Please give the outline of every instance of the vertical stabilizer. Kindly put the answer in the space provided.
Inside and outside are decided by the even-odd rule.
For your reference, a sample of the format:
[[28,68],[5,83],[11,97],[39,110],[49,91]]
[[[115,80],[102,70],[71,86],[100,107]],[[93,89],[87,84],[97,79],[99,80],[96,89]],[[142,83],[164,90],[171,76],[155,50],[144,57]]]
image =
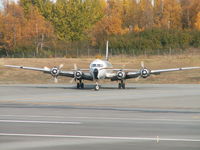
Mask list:
[[108,61],[109,60],[109,56],[108,47],[109,42],[107,40],[106,45],[106,60]]

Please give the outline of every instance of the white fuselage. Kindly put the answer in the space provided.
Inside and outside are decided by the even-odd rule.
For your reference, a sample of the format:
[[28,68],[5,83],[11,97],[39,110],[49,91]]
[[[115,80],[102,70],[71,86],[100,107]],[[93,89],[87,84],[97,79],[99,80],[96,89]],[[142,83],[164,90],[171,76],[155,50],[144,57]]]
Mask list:
[[98,70],[97,77],[97,79],[101,79],[110,78],[108,77],[112,74],[112,70],[113,66],[112,65],[109,61],[97,59],[93,61],[92,61],[89,67],[90,69],[90,73],[94,78],[95,74],[95,70]]

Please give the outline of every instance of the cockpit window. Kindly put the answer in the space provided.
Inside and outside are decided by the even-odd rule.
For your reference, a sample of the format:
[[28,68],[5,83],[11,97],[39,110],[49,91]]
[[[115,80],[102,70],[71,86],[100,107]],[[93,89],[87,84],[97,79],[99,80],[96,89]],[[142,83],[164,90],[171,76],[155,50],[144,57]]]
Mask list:
[[97,64],[97,67],[103,67],[103,65],[101,64]]
[[103,64],[92,64],[92,67],[103,67]]
[[96,67],[96,64],[92,64],[92,67]]

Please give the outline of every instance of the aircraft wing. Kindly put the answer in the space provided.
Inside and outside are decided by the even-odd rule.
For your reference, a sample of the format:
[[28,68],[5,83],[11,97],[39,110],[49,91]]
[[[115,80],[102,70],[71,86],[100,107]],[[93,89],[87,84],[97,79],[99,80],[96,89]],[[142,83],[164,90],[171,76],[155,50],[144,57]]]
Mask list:
[[[30,67],[21,66],[9,65],[5,65],[5,67],[17,68],[22,69],[29,70],[38,71],[49,74],[52,74],[52,70],[53,68],[51,69],[46,67],[42,68]],[[74,78],[75,76],[75,72],[77,71],[73,70],[69,71],[64,71],[59,69],[59,74],[56,76],[62,76]],[[87,80],[93,80],[93,77],[89,74],[91,73],[87,72],[89,73],[85,72],[82,74],[82,79]],[[79,71],[87,71],[90,69],[79,69]]]
[[[145,68],[144,69],[146,71],[147,71],[145,75],[144,73],[144,77],[147,77],[151,75],[151,74],[156,75],[158,75],[162,73],[169,72],[179,71],[188,70],[196,69],[200,69],[200,67],[185,67],[181,68],[175,68],[167,69],[153,70],[149,70]],[[140,77],[138,76],[142,76],[142,73],[143,69],[142,69],[140,70],[131,72],[127,72],[126,75],[126,79],[135,78]]]
[[138,71],[138,69],[112,69],[110,70],[117,71],[123,71],[127,72],[134,71]]
[[139,77],[141,74],[140,69],[139,71],[133,72],[127,72],[126,77],[126,79],[135,78]]
[[196,69],[200,69],[200,67],[185,67],[183,68],[177,68],[167,69],[155,70],[151,70],[150,73],[152,74],[156,74],[154,75],[166,72],[171,72],[176,71],[189,70]]
[[124,72],[133,71],[138,71],[138,69],[127,69],[113,68],[100,68],[104,70],[118,71],[126,71]]
[[[16,68],[28,70],[39,71],[46,73],[52,74],[51,73],[51,69],[46,67],[42,68],[32,67],[19,66],[11,65],[3,65],[6,67]],[[74,77],[74,75],[73,71],[61,71],[60,69],[59,75],[62,76]]]
[[6,67],[16,68],[29,70],[40,71],[46,72],[50,72],[50,69],[48,68],[43,68],[29,67],[22,66],[8,65],[3,65]]

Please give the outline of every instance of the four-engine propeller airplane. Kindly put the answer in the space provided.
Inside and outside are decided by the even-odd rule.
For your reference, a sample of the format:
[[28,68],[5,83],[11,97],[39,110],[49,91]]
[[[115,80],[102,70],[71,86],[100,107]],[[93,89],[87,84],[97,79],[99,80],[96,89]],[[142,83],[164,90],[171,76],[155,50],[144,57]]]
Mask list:
[[77,82],[77,88],[84,88],[84,84],[83,81],[86,80],[94,81],[96,83],[94,87],[95,91],[100,89],[98,80],[109,79],[112,81],[119,81],[118,86],[119,89],[125,89],[125,80],[133,78],[141,78],[139,77],[145,78],[149,77],[151,75],[158,75],[161,73],[167,72],[178,71],[194,69],[200,69],[200,67],[193,67],[177,68],[167,69],[155,70],[151,70],[145,67],[143,62],[141,62],[141,68],[139,69],[115,69],[109,61],[108,50],[108,42],[107,40],[106,47],[106,58],[105,60],[97,59],[91,62],[90,66],[89,64],[89,69],[80,69],[75,65],[74,64],[74,69],[67,71],[62,70],[60,69],[64,66],[62,64],[58,67],[49,68],[45,67],[43,68],[27,67],[23,66],[7,65],[4,66],[8,67],[17,68],[30,70],[39,71],[49,74],[51,74],[54,78],[56,83],[57,81],[57,77],[60,76],[70,77]]

